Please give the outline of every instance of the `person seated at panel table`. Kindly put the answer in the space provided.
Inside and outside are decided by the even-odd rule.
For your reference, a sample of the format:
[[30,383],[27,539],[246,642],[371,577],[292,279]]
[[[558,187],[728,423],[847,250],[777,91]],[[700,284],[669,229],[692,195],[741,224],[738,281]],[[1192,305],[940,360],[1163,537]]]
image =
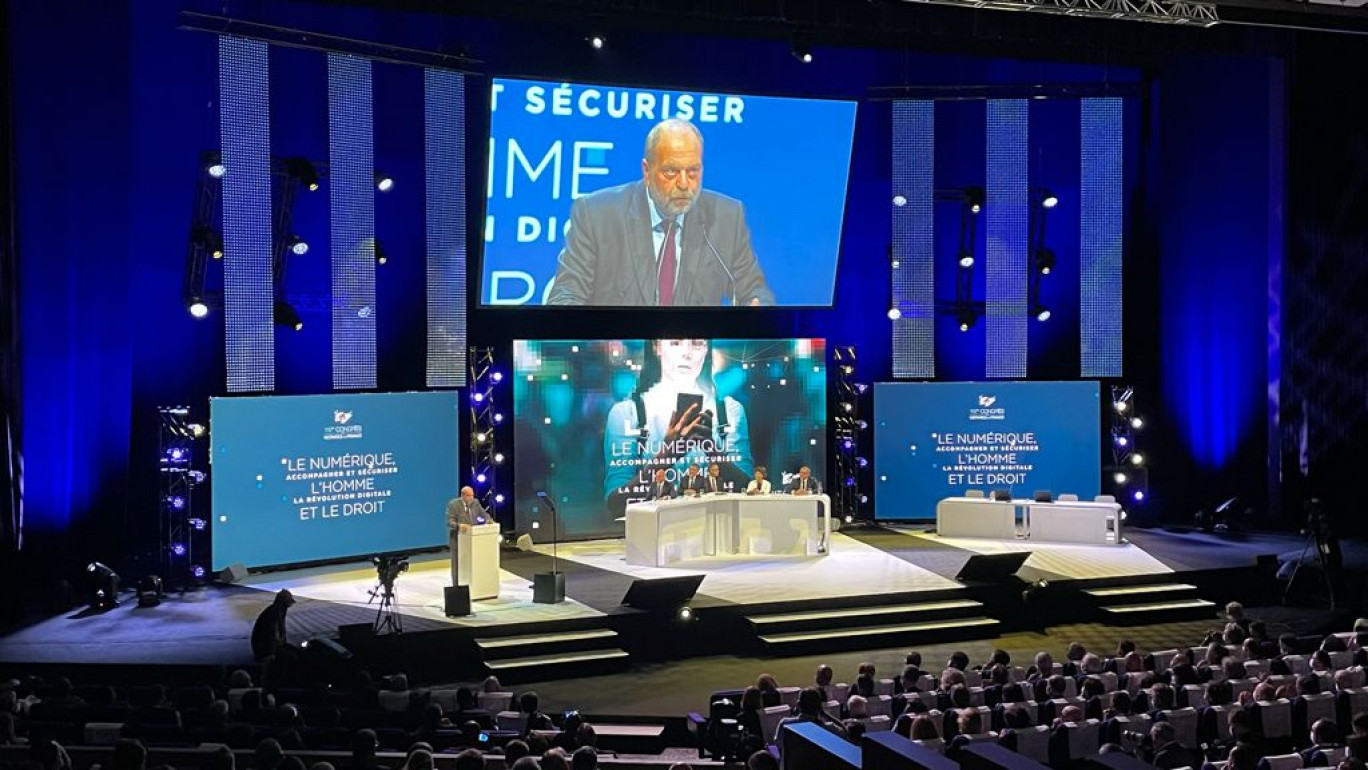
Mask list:
[[674,485],[667,480],[665,469],[657,469],[654,474],[653,481],[648,490],[648,500],[666,500],[674,498],[677,494]]
[[678,485],[679,493],[684,496],[692,497],[703,493],[706,489],[707,484],[705,476],[701,474],[698,463],[690,463],[685,474],[681,477]]
[[713,493],[718,494],[725,493],[728,489],[728,482],[724,480],[721,474],[721,465],[718,463],[711,463],[708,467],[708,472],[703,484],[703,491],[706,493]]
[[772,493],[771,482],[766,479],[767,471],[764,466],[757,466],[754,471],[754,475],[752,479],[748,484],[745,491],[746,495],[767,495]]
[[821,494],[821,486],[819,481],[811,476],[811,470],[808,465],[804,465],[799,468],[798,475],[789,483],[787,491],[795,495],[804,495]]

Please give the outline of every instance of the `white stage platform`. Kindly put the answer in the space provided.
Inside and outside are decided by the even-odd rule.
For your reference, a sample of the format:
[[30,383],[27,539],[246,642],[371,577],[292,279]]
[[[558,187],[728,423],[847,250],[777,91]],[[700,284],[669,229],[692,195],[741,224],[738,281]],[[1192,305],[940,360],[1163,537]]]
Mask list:
[[931,543],[981,554],[994,554],[1028,551],[1032,554],[1018,574],[1028,580],[1088,579],[1109,578],[1170,573],[1174,571],[1134,544],[1110,545],[1088,545],[974,538],[945,537],[899,528],[890,528],[904,535]]

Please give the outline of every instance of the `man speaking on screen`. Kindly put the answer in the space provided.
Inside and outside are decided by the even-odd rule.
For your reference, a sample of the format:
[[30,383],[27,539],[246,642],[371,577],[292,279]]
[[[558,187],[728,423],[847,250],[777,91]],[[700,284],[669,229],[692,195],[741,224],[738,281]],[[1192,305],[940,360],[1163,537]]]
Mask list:
[[574,201],[571,219],[547,305],[628,306],[664,306],[773,305],[774,297],[752,250],[742,203],[703,188],[703,135],[692,122],[670,118],[655,125],[647,135],[642,166],[642,180],[598,191]]

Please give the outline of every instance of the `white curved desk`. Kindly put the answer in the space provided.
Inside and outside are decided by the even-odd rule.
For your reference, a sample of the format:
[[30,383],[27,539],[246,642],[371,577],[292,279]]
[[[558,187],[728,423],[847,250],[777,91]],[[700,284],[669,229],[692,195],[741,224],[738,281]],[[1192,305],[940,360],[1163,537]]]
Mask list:
[[629,504],[626,509],[626,559],[628,564],[640,566],[667,566],[673,563],[727,554],[767,554],[824,555],[830,540],[831,503],[827,495],[795,495],[779,494],[748,496],[737,492]]

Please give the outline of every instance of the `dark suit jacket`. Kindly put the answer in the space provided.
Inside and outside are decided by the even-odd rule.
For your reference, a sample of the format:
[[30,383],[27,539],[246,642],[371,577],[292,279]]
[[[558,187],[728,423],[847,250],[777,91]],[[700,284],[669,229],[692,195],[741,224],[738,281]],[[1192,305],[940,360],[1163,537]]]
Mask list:
[[649,484],[647,500],[670,499],[677,496],[673,484],[667,481],[659,484],[653,481]]
[[[576,200],[571,209],[571,225],[559,258],[554,285],[547,299],[548,305],[649,306],[657,305],[657,256],[651,229],[651,211],[644,182],[640,181],[601,190]],[[674,300],[675,306],[719,306],[734,290],[734,304],[745,305],[757,298],[762,305],[774,305],[774,298],[752,250],[742,203],[705,188],[682,220],[682,246]]]
[[686,474],[680,477],[679,489],[681,493],[692,490],[698,493],[703,493],[708,487],[707,476],[701,473],[693,478]]
[[[811,477],[808,479],[807,490],[808,494],[819,494],[822,492],[820,482],[815,478]],[[801,479],[795,478],[787,485],[786,489],[789,493],[793,493],[797,491],[801,483]]]

